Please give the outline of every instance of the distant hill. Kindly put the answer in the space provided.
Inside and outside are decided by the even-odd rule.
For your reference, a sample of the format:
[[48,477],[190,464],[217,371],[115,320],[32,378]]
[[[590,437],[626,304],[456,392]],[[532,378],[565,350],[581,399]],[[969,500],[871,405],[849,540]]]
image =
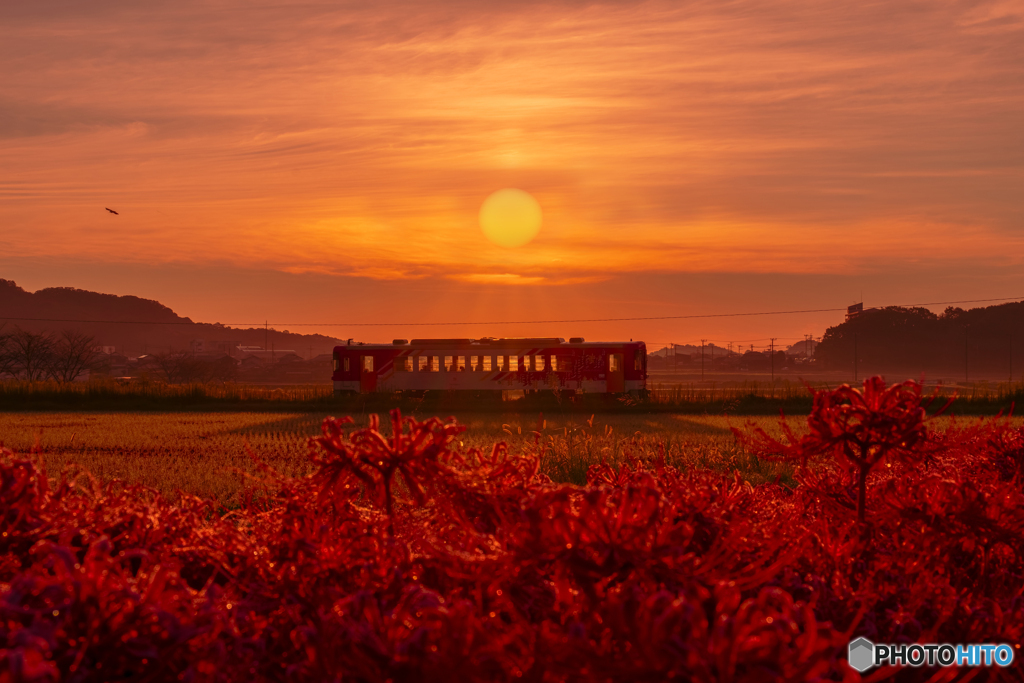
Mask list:
[[[653,351],[649,351],[649,355],[661,357],[668,357],[674,355],[693,355],[700,356],[702,349],[700,345],[683,344],[679,344],[672,348],[666,347]],[[706,356],[726,356],[729,352],[728,347],[723,347],[714,343],[710,342],[703,347],[703,351]],[[735,352],[742,351],[737,346]]]
[[930,378],[947,376],[956,379],[1008,379],[1012,368],[1015,381],[1024,376],[1024,301],[967,310],[949,307],[941,315],[924,308],[889,307],[869,310],[826,331],[815,355],[826,368],[852,370],[856,351],[859,375],[878,373],[911,377],[924,373]]
[[[147,353],[191,350],[200,341],[204,352],[214,353],[240,344],[263,347],[265,343],[274,348],[294,350],[304,358],[330,352],[341,340],[319,334],[307,335],[257,328],[241,329],[206,323],[196,323],[158,302],[133,296],[119,296],[66,287],[48,288],[33,292],[26,291],[10,280],[0,279],[0,324],[9,330],[15,327],[34,332],[74,329],[93,336],[98,345],[116,347],[117,352],[132,356]],[[68,320],[97,322],[64,322]]]

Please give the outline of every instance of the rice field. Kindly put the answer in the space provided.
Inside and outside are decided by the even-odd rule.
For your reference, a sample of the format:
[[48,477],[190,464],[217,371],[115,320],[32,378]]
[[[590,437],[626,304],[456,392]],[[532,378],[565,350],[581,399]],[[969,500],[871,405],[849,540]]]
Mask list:
[[[306,473],[307,438],[317,434],[326,412],[111,413],[65,412],[59,413],[0,413],[0,443],[18,453],[38,452],[51,478],[69,466],[84,469],[103,482],[115,479],[146,485],[170,495],[178,489],[234,508],[257,471],[256,458],[289,475]],[[768,481],[792,481],[793,469],[790,465],[760,461],[738,448],[729,427],[741,427],[751,421],[777,433],[778,417],[730,417],[657,413],[649,415],[606,414],[586,415],[465,414],[457,416],[468,428],[460,440],[460,449],[476,447],[489,451],[495,442],[506,441],[512,451],[541,450],[542,471],[557,482],[584,483],[588,466],[598,462],[618,463],[629,456],[651,459],[664,455],[667,462],[677,467],[739,472],[752,485]],[[788,422],[799,433],[804,417],[791,417]],[[368,416],[355,417],[358,428],[368,424]],[[934,427],[943,429],[949,418],[939,418]],[[430,415],[414,415],[421,420]]]
[[[306,473],[307,438],[317,434],[326,413],[141,413],[0,413],[0,442],[17,452],[37,451],[51,476],[70,466],[79,466],[102,481],[116,479],[148,485],[170,495],[177,489],[234,507],[247,483],[243,473],[257,474],[254,456],[286,474]],[[789,467],[753,462],[736,448],[729,426],[741,426],[743,419],[659,414],[650,416],[610,415],[567,416],[477,415],[460,415],[460,422],[468,427],[459,444],[462,449],[477,447],[489,451],[497,441],[505,441],[513,451],[541,449],[543,471],[556,481],[582,483],[589,465],[600,461],[619,462],[628,455],[654,459],[664,450],[666,460],[677,465],[723,469],[739,468],[756,482],[788,474]],[[356,417],[356,426],[367,426],[368,416]],[[758,422],[774,426],[774,418],[759,418]]]

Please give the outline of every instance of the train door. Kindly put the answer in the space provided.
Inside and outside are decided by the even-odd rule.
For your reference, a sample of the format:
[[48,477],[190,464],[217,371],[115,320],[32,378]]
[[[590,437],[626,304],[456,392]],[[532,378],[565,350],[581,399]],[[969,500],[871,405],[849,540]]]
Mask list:
[[608,393],[621,393],[625,391],[625,383],[623,357],[623,353],[613,353],[608,355],[609,361],[607,387]]
[[377,385],[377,376],[374,365],[374,357],[370,355],[364,355],[360,357],[360,392],[364,393],[375,392]]

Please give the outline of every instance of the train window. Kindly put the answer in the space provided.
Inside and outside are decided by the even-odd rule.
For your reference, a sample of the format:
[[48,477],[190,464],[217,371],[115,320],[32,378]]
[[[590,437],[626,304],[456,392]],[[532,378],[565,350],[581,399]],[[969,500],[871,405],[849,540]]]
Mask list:
[[413,372],[413,357],[404,357],[396,360],[396,371],[407,372]]
[[453,365],[453,356],[447,355],[444,358],[444,371],[452,371]]
[[333,371],[336,372],[339,370],[339,361],[336,357],[333,360]]
[[440,368],[440,356],[430,356],[430,372],[439,372]]
[[535,369],[538,371],[543,371],[546,369],[550,369],[550,366],[546,367],[546,360],[545,356],[541,355],[534,356],[535,364]]
[[492,356],[482,356],[482,371],[486,372],[490,372],[492,368]]
[[508,356],[497,356],[496,359],[497,366],[496,370],[501,371],[508,371]]
[[557,357],[554,355],[550,355],[549,360],[549,371],[558,371]]
[[474,371],[478,371],[480,368],[479,360],[480,356],[469,356],[469,370]]
[[374,369],[373,356],[362,356],[362,367],[363,371],[369,372],[373,372]]
[[350,358],[346,357],[343,360],[342,366],[345,373],[350,372]]
[[456,371],[466,371],[466,356],[460,356],[462,355],[456,357]]
[[638,372],[642,370],[641,364],[642,362],[642,357],[639,351],[634,353],[634,370]]
[[428,370],[429,356],[417,356],[417,371],[423,372]]
[[508,356],[508,371],[519,371],[519,358],[516,356]]
[[619,354],[609,354],[609,372],[619,372],[621,368],[620,367]]

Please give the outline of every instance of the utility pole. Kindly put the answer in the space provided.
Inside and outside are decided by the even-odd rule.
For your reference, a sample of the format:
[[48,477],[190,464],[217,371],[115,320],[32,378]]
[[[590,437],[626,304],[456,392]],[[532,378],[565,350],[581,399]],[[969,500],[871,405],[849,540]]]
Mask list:
[[857,335],[858,334],[854,333],[854,381],[857,382],[858,380],[858,356],[857,339]]
[[1013,371],[1013,367],[1012,363],[1013,359],[1013,336],[1011,331],[1009,334],[1009,382],[1012,383]]
[[813,334],[805,334],[805,357],[808,358],[810,357],[810,344],[813,339]]
[[707,340],[702,338],[701,343],[701,377],[702,383],[704,380],[704,347]]
[[770,349],[771,369],[772,381],[774,384],[774,342],[777,338],[770,338]]
[[965,384],[969,382],[969,327],[965,325]]

